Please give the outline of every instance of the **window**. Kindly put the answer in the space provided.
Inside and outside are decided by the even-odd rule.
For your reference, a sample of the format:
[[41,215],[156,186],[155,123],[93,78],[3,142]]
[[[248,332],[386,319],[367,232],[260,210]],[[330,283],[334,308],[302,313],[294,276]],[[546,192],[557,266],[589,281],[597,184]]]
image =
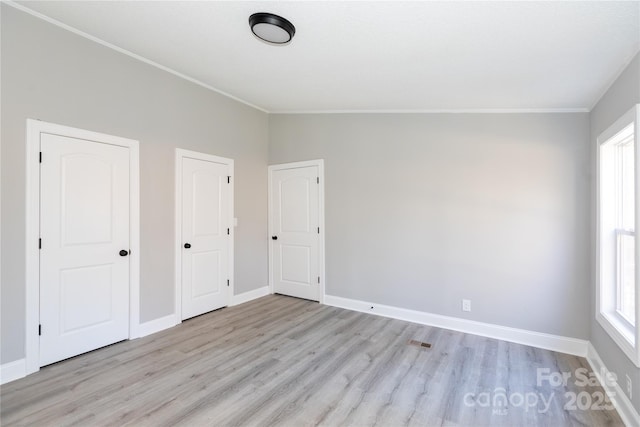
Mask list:
[[598,139],[598,243],[597,320],[636,365],[640,366],[640,353],[638,349],[638,309],[636,305],[638,289],[637,281],[636,224],[638,220],[637,197],[637,181],[638,153],[637,148],[638,116],[640,109],[636,106],[602,134]]

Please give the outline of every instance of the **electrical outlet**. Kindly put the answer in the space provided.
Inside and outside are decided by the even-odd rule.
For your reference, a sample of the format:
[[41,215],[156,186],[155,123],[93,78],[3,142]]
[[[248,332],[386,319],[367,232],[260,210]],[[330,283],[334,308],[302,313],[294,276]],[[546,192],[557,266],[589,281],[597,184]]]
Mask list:
[[631,398],[632,400],[632,382],[630,377],[628,376],[630,375],[626,375],[626,382],[627,394],[630,400]]
[[471,311],[471,301],[467,299],[463,299],[462,302],[462,311],[469,312]]

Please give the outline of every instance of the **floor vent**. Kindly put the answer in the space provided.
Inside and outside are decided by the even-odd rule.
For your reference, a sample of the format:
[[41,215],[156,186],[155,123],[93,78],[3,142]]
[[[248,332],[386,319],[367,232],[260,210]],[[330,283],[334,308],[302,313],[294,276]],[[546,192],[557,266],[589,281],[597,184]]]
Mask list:
[[431,344],[429,343],[419,341],[415,340],[410,340],[409,343],[410,345],[419,346],[417,347],[431,348]]

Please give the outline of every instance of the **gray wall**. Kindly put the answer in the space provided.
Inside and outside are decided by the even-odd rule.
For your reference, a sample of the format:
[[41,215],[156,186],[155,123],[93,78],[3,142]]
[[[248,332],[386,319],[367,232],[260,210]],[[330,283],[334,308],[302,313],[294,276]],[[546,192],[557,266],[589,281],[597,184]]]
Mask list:
[[[589,338],[589,250],[590,162],[588,114],[346,114],[270,115],[269,164],[325,158],[326,202],[326,268],[327,294],[518,328],[585,339]],[[462,298],[472,299],[472,313],[461,312]]]
[[625,113],[636,104],[640,102],[640,54],[638,54],[592,110],[590,115],[591,131],[591,141],[593,180],[592,193],[593,200],[592,207],[592,266],[591,311],[590,315],[591,331],[591,341],[608,369],[617,374],[622,389],[626,392],[625,375],[629,375],[634,385],[633,397],[632,401],[636,410],[640,412],[640,371],[626,356],[595,319],[595,282],[596,278],[595,267],[595,245],[596,239],[595,198],[596,192],[595,181],[596,159],[597,137]]
[[6,6],[2,4],[2,65],[1,73],[2,95],[1,234],[2,238],[1,315],[1,362],[5,363],[24,357],[24,309],[25,157],[25,119],[32,118],[140,140],[141,204],[141,321],[148,321],[174,312],[173,268],[174,148],[179,147],[235,159],[235,211],[240,223],[236,231],[235,263],[236,294],[267,285],[267,198],[268,118],[263,113]]

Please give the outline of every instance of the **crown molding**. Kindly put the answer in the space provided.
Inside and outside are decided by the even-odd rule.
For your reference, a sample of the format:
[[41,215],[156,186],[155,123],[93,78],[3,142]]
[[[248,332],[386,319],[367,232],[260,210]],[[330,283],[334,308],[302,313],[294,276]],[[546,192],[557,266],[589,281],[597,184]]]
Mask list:
[[562,113],[588,113],[590,110],[586,108],[503,108],[499,109],[382,109],[368,110],[364,109],[328,110],[273,110],[268,113],[273,115],[282,114],[546,114],[551,113],[555,114]]

